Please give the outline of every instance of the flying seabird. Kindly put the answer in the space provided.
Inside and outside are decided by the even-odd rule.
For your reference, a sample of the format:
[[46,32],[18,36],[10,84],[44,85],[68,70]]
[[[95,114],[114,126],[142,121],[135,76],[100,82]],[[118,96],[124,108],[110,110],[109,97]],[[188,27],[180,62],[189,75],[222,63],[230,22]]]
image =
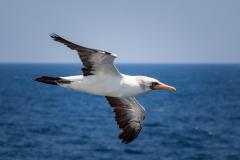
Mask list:
[[105,96],[106,99],[112,108],[115,113],[115,119],[120,129],[119,137],[123,143],[128,143],[132,141],[137,137],[143,126],[144,114],[145,110],[134,97],[139,94],[148,92],[154,90],[166,90],[177,91],[174,87],[164,84],[156,79],[144,76],[132,76],[123,74],[118,71],[114,64],[114,60],[117,56],[114,54],[109,52],[96,49],[87,48],[73,43],[65,39],[54,33],[49,35],[56,41],[62,43],[71,49],[77,51],[80,58],[83,64],[83,68],[82,69],[83,75],[72,76],[66,77],[54,77],[44,76],[34,79],[37,81],[45,83],[73,89],[79,91],[101,96]]

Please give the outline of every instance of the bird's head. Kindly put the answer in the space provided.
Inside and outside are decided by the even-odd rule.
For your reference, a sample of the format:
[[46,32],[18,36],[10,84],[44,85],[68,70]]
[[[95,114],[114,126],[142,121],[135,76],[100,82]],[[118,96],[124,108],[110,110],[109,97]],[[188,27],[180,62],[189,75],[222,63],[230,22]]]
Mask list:
[[138,79],[140,79],[140,85],[143,89],[147,91],[154,90],[165,90],[176,91],[176,88],[165,84],[161,82],[156,79],[148,77],[142,76]]

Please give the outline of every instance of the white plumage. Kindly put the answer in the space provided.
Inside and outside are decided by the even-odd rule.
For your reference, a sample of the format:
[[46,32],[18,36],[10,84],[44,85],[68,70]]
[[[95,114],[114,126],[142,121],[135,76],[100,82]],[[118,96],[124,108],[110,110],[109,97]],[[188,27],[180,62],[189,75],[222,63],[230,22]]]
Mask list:
[[80,91],[101,96],[107,96],[123,98],[137,95],[152,90],[148,87],[143,88],[140,84],[141,80],[144,77],[136,76],[131,76],[120,74],[122,75],[117,76],[109,75],[104,75],[84,76],[78,76],[62,77],[60,78],[65,79],[70,81],[73,83],[61,84],[62,83],[58,84],[63,87],[69,88]]

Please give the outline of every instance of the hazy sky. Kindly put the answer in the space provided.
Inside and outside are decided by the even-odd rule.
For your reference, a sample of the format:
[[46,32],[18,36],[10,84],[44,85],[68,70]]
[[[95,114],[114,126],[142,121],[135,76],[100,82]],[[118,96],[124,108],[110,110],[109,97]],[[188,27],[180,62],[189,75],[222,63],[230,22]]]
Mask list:
[[78,58],[74,51],[51,40],[48,33],[54,32],[76,43],[89,47],[105,50],[118,54],[117,62],[152,63],[229,63],[240,63],[240,0],[151,0],[123,0],[119,1],[113,0],[61,0],[0,0],[0,62],[52,62],[56,63],[67,62],[79,62]]

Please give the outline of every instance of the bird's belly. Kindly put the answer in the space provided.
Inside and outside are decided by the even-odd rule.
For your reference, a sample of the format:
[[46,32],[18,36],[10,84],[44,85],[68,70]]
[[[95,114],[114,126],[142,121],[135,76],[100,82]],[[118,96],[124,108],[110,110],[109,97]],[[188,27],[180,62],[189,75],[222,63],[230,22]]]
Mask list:
[[80,91],[96,95],[104,96],[119,97],[125,97],[134,96],[140,93],[139,89],[137,88],[122,84],[121,83],[121,79],[117,77],[115,78],[103,77],[99,77],[93,78],[95,77],[90,77],[86,80],[76,81],[64,86],[65,87]]
[[104,83],[100,85],[91,85],[91,87],[87,87],[83,89],[79,89],[79,91],[81,91],[92,94],[97,95],[103,96],[118,97],[125,97],[134,96],[140,93],[136,92],[138,91],[133,90],[128,88],[128,89],[123,87],[119,85],[113,85],[109,86],[111,85]]

